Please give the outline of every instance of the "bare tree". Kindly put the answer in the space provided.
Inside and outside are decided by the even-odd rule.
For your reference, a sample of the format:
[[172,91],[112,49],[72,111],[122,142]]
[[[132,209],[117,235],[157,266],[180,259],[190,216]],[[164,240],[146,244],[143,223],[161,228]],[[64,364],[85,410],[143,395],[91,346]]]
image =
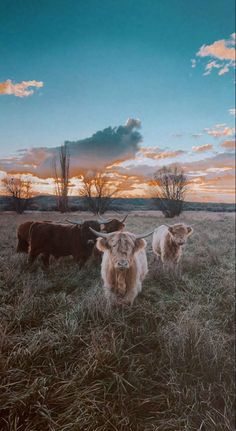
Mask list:
[[113,199],[119,190],[119,186],[116,186],[116,184],[111,182],[111,178],[103,173],[98,172],[89,174],[83,176],[82,181],[82,186],[79,192],[80,196],[84,198],[87,209],[91,211],[95,214],[102,214],[106,212],[110,207],[112,203]]
[[10,207],[19,214],[21,214],[28,208],[32,194],[33,190],[32,186],[32,182],[21,177],[15,177],[7,176],[2,179],[2,184],[5,192],[8,197],[10,197]]
[[56,157],[53,161],[54,178],[55,184],[55,188],[57,199],[57,207],[59,211],[63,213],[69,211],[68,198],[70,181],[69,179],[70,157],[67,145],[65,142],[60,148],[59,153],[59,169],[58,164]]
[[185,197],[188,182],[187,178],[182,169],[177,166],[172,167],[164,167],[157,171],[154,177],[152,182],[153,186],[153,197],[158,200],[161,210],[165,216],[165,217],[170,218],[180,214],[183,210],[183,204]]

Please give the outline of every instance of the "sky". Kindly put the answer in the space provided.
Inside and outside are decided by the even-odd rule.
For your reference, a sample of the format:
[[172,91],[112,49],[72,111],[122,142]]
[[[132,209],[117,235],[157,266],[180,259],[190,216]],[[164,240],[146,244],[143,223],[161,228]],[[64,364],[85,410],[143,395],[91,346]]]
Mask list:
[[122,184],[122,197],[147,196],[150,182],[155,172],[163,166],[178,164],[190,178],[188,201],[234,202],[235,100],[235,6],[233,0],[105,0],[25,0],[21,2],[14,0],[2,0],[0,7],[0,138],[0,179],[7,175],[27,175],[33,179],[35,191],[39,193],[53,193],[52,160],[58,153],[58,149],[66,140],[71,158],[71,194],[77,194],[82,176],[96,170],[106,173],[115,184]]

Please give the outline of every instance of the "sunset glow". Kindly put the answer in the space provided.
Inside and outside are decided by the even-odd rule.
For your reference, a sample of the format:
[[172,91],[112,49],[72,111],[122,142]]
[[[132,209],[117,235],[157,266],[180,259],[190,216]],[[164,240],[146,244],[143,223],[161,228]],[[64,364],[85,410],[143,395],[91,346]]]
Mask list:
[[[0,179],[7,175],[23,175],[32,179],[35,194],[53,194],[55,190],[53,175],[53,160],[57,158],[60,145],[66,142],[70,153],[70,195],[78,195],[82,177],[89,172],[102,172],[108,175],[111,183],[119,188],[118,197],[148,197],[151,192],[151,181],[156,171],[164,166],[177,164],[184,170],[189,180],[187,199],[191,201],[233,202],[235,181],[235,116],[234,97],[235,35],[232,8],[225,8],[224,2],[207,2],[205,14],[210,17],[206,25],[202,25],[201,14],[194,2],[179,2],[175,0],[171,4],[164,2],[127,2],[125,15],[118,3],[104,1],[102,8],[97,0],[85,2],[72,0],[70,9],[63,1],[54,8],[51,4],[35,5],[34,11],[23,2],[20,6],[13,1],[10,7],[3,7],[3,54],[5,60],[1,66],[0,85],[0,136]],[[184,11],[191,17],[191,25],[184,18]]]

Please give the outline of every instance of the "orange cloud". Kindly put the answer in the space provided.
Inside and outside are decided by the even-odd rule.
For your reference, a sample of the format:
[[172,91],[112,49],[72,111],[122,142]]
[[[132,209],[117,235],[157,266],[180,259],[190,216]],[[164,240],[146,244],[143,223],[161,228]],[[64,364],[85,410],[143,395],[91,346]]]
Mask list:
[[213,149],[213,145],[211,144],[204,144],[206,145],[194,146],[193,145],[192,150],[195,152],[200,153],[212,150]]
[[144,157],[156,160],[161,159],[170,158],[174,158],[182,155],[187,152],[180,150],[171,151],[166,150],[162,150],[158,147],[148,147],[146,148],[141,148],[139,152]]
[[232,33],[229,39],[223,39],[216,41],[209,45],[203,45],[199,50],[196,55],[203,58],[208,57],[223,61],[223,63],[217,62],[214,60],[209,60],[205,67],[205,71],[204,75],[209,75],[213,69],[218,69],[218,75],[223,75],[228,72],[230,68],[235,67],[235,33]]
[[35,92],[34,91],[33,89],[29,89],[29,87],[33,87],[40,88],[44,86],[43,82],[39,81],[31,80],[33,81],[23,81],[19,83],[14,84],[11,80],[7,80],[7,81],[0,83],[0,95],[13,95],[17,97],[26,97],[31,95]]
[[225,141],[219,145],[221,146],[221,147],[226,149],[229,150],[234,150],[235,148],[235,141],[233,140],[231,141]]
[[211,129],[207,128],[203,130],[210,136],[212,136],[215,138],[217,138],[225,136],[233,136],[235,133],[235,128],[233,128],[225,126],[225,124],[216,124],[213,129]]
[[208,56],[216,58],[222,60],[235,60],[235,52],[234,48],[229,45],[234,45],[234,39],[233,34],[229,40],[221,39],[223,40],[215,41],[213,44],[209,45],[203,45],[197,53],[197,56],[204,57],[208,57]]

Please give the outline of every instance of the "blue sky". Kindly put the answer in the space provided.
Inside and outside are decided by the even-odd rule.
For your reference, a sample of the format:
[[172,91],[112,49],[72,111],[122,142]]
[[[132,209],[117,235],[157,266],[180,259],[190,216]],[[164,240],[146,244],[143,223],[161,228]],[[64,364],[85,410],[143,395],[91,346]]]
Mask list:
[[[202,159],[203,155],[192,151],[192,146],[213,145],[212,151],[203,156],[215,157],[225,136],[232,140],[232,133],[215,138],[203,129],[214,129],[216,125],[223,124],[229,129],[233,128],[235,119],[228,109],[234,109],[234,70],[231,59],[208,54],[196,55],[203,45],[211,46],[217,41],[225,41],[226,50],[233,46],[231,36],[234,31],[234,1],[204,0],[135,0],[86,0],[9,1],[3,0],[1,4],[0,25],[1,55],[0,84],[10,80],[14,84],[33,80],[44,84],[32,88],[34,93],[25,97],[18,97],[0,90],[0,159],[0,169],[5,173],[4,159],[15,156],[17,150],[41,147],[54,148],[67,140],[75,142],[89,137],[100,130],[125,124],[127,118],[141,119],[142,147],[157,147],[163,150],[184,150],[182,159],[185,163]],[[206,64],[216,61],[215,66],[210,67],[210,73],[204,76]],[[203,134],[198,139],[191,136],[197,133]],[[230,69],[224,73],[223,67]],[[195,67],[190,66],[193,59]]]

